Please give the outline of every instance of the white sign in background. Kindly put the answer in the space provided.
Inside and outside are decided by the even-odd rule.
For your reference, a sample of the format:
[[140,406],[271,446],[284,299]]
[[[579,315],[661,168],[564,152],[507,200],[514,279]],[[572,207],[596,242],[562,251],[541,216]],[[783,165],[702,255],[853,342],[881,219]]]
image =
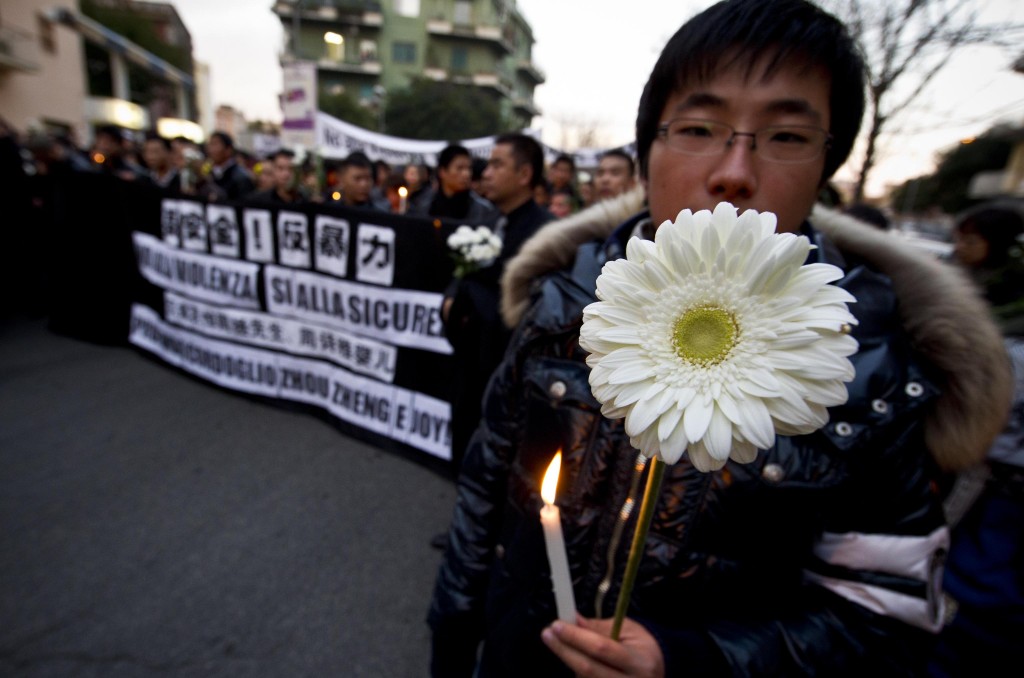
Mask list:
[[144,305],[137,304],[132,307],[130,342],[175,366],[226,388],[267,397],[291,400],[321,407],[342,420],[416,448],[443,459],[450,459],[450,404],[427,395],[365,377],[325,362],[236,344],[201,336],[166,323],[156,312]]
[[250,309],[259,309],[257,276],[260,266],[254,263],[222,258],[196,252],[188,252],[171,247],[156,237],[140,232],[133,232],[133,239],[139,272],[146,280],[166,290],[172,290],[208,302]]
[[324,326],[253,311],[233,309],[199,302],[171,292],[164,292],[164,318],[172,324],[216,338],[285,351],[294,354],[329,360],[353,371],[390,383],[394,380],[397,358],[397,349],[389,344]]
[[452,348],[444,334],[440,316],[442,294],[415,290],[384,288],[334,278],[326,275],[271,265],[263,267],[267,311],[277,316],[297,318],[371,337],[396,345],[446,354],[452,354]]

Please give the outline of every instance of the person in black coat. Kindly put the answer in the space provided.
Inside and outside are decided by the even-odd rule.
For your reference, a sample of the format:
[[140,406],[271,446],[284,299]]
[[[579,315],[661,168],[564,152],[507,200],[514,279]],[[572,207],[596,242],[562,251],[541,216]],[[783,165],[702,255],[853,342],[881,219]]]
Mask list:
[[207,155],[212,165],[209,178],[210,182],[207,187],[211,200],[236,200],[246,197],[255,191],[255,182],[249,171],[237,162],[234,141],[230,134],[218,131],[211,134],[206,146]]
[[[978,462],[1002,426],[1013,389],[999,331],[964,277],[947,265],[853,219],[815,206],[818,191],[849,155],[864,109],[864,65],[854,41],[838,20],[806,0],[724,0],[691,19],[670,39],[653,69],[637,110],[637,154],[644,188],[543,227],[506,266],[501,283],[503,317],[515,333],[486,388],[482,418],[462,461],[449,537],[428,617],[433,634],[432,673],[436,676],[894,676],[921,675],[943,617],[939,583],[949,535],[942,509],[940,468],[953,470]],[[710,210],[722,203],[777,215],[776,232],[807,237],[810,261],[836,267],[835,287],[854,296],[852,337],[857,341],[845,402],[828,406],[829,422],[809,433],[780,430],[750,456],[702,467],[697,444],[666,468],[619,641],[608,634],[637,517],[635,492],[649,472],[619,418],[604,416],[590,379],[608,379],[590,366],[580,340],[584,309],[596,300],[595,282],[602,269],[624,258],[627,243],[648,239],[683,210]],[[561,449],[558,502],[577,613],[574,623],[558,621],[540,518],[543,470]],[[653,307],[622,314],[634,318],[673,312]],[[661,392],[649,387],[624,397],[655,399]],[[720,367],[743,369],[728,354]],[[619,359],[641,353],[634,343]]]
[[493,263],[460,279],[453,280],[445,292],[442,311],[446,334],[454,349],[457,373],[454,380],[452,419],[452,443],[453,471],[458,472],[465,447],[480,418],[480,401],[488,378],[500,361],[510,336],[499,316],[499,281],[507,262],[518,253],[520,246],[553,216],[533,201],[533,189],[543,178],[543,151],[537,140],[522,134],[506,134],[497,138],[487,167],[484,171],[482,188],[485,196],[500,212],[494,230],[502,241],[501,252]]

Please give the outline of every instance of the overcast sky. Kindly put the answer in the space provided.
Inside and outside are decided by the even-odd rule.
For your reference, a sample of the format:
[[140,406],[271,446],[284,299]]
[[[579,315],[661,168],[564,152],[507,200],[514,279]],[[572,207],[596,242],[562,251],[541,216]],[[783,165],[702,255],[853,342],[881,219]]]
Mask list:
[[[518,0],[518,7],[530,23],[535,36],[534,60],[548,80],[535,91],[535,101],[543,114],[533,121],[548,145],[573,148],[575,128],[597,128],[602,145],[613,146],[630,142],[640,92],[663,44],[686,19],[710,4],[708,0]],[[980,133],[1001,119],[1024,124],[1024,76],[1010,71],[1013,52],[978,48],[960,52],[922,97],[919,112],[901,124],[901,134],[884,141],[881,160],[873,175],[870,192],[881,192],[885,184],[929,171],[936,151]],[[190,31],[196,58],[210,66],[213,103],[233,105],[251,119],[281,120],[276,96],[281,89],[281,72],[278,60],[284,37],[281,21],[270,10],[273,0],[171,0]],[[985,23],[1007,22],[1024,23],[1024,3],[1019,0],[975,0]],[[849,171],[840,170],[839,178],[849,177]]]

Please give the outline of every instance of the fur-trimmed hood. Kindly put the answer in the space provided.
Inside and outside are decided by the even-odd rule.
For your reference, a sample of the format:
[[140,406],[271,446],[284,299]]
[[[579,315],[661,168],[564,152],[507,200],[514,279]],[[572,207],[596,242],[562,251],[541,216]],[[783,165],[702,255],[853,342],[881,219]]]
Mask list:
[[[809,219],[815,228],[827,236],[842,252],[865,262],[891,279],[900,304],[903,323],[916,349],[944,375],[943,393],[929,417],[926,432],[927,443],[940,467],[949,470],[961,470],[983,459],[992,441],[1004,426],[1012,394],[1012,374],[1000,333],[983,301],[968,278],[957,269],[907,245],[895,237],[835,211],[817,205]],[[518,255],[509,262],[502,278],[501,314],[506,324],[513,328],[528,308],[532,282],[548,273],[570,266],[580,245],[589,241],[606,239],[616,227],[644,208],[644,191],[641,186],[617,198],[598,203],[570,217],[547,224],[522,247]]]

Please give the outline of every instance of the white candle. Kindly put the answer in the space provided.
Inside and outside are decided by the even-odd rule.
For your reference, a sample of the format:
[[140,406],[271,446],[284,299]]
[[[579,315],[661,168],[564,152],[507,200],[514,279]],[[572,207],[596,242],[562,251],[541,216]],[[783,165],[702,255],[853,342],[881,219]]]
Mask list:
[[401,214],[406,214],[407,204],[408,189],[404,186],[403,186],[398,189],[399,201],[399,207],[398,212]]
[[575,624],[576,620],[576,610],[573,590],[560,519],[560,510],[554,503],[561,458],[561,450],[553,458],[543,479],[541,494],[545,503],[540,512],[540,516],[544,534],[553,587],[559,619],[565,622]]

